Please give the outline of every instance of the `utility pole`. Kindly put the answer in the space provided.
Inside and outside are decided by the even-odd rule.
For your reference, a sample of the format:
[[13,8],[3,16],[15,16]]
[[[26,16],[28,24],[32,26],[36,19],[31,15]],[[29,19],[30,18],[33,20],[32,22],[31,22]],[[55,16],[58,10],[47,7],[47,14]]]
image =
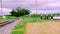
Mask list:
[[37,7],[38,9],[37,4],[37,0],[35,0],[36,12],[37,15],[37,9],[38,11]]
[[3,16],[2,7],[2,0],[1,1],[1,15],[4,20],[5,18],[4,14]]
[[2,0],[1,1],[1,16],[2,14]]

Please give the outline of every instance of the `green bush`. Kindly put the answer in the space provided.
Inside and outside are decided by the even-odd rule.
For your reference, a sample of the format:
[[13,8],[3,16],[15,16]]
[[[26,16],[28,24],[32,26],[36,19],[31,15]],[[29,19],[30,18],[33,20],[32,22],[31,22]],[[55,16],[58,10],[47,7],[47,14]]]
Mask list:
[[50,19],[51,16],[48,14],[46,14],[45,17],[45,19],[48,19],[46,20]]
[[47,20],[45,19],[50,20],[53,15],[54,17],[54,14],[32,14],[31,17],[36,17],[37,18],[44,19]]
[[39,14],[32,14],[31,17],[41,17],[41,15]]
[[32,14],[31,17],[34,17],[42,19],[46,19],[46,15],[42,14]]

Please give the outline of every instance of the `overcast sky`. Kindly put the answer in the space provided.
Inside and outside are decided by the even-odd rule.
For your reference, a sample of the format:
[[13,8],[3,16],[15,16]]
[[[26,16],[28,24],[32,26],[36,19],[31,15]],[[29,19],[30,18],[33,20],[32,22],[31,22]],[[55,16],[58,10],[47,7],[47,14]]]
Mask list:
[[[11,9],[14,9],[18,7],[21,7],[22,8],[30,9],[30,10],[34,11],[36,7],[36,4],[35,4],[36,3],[35,0],[2,0],[2,8],[3,8],[3,11],[4,13],[7,13],[11,11]],[[60,0],[37,0],[37,8],[40,9],[37,11],[42,12],[42,13],[48,13],[49,11],[45,11],[45,10],[50,10],[50,13],[52,13],[51,10],[55,9],[53,12],[53,14],[54,12],[56,13],[56,11],[59,13],[60,12]],[[1,7],[1,0],[0,0],[0,7]],[[42,10],[42,11],[39,11],[39,10]],[[1,10],[1,9],[0,9]],[[8,10],[7,10],[8,9]],[[34,10],[33,9],[34,9]],[[44,11],[43,10],[44,10]],[[45,11],[45,12],[44,12]],[[34,13],[34,12],[33,13]]]
[[[19,7],[31,9],[35,9],[36,5],[35,4],[35,0],[2,0],[2,4],[3,8],[15,8]],[[37,0],[38,9],[42,9],[46,8],[45,9],[50,8],[54,7],[52,8],[58,8],[56,9],[60,8],[60,0]]]

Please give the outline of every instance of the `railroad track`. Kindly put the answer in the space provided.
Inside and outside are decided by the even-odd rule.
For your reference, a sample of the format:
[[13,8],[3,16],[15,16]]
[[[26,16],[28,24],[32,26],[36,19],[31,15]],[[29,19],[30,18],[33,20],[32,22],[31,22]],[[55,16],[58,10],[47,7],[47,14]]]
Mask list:
[[15,21],[16,20],[18,19],[16,17],[15,19],[7,20],[0,22],[0,27],[2,27]]

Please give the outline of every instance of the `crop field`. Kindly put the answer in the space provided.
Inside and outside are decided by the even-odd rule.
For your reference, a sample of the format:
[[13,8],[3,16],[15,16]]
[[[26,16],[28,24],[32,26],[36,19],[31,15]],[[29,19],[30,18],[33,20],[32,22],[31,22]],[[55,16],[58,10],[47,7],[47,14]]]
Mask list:
[[43,22],[41,23],[27,23],[25,26],[25,33],[23,34],[60,34],[60,22]]

